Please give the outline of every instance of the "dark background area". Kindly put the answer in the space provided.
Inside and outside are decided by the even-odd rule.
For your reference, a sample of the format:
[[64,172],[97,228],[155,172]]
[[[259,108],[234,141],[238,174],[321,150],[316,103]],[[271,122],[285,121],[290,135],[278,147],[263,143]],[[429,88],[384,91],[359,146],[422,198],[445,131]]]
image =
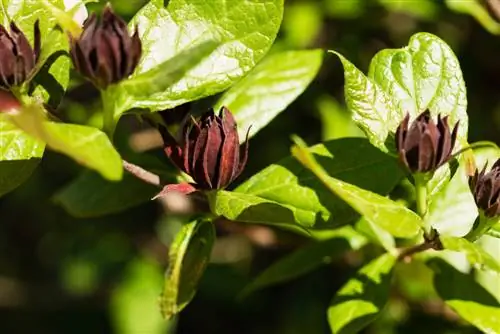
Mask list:
[[[82,168],[64,156],[48,151],[38,169],[26,183],[0,200],[0,333],[179,333],[183,334],[268,333],[292,334],[329,332],[325,313],[332,296],[373,250],[369,248],[343,257],[339,260],[292,281],[257,292],[243,300],[237,298],[240,291],[259,272],[307,241],[282,232],[236,224],[221,225],[212,260],[194,300],[177,319],[166,323],[160,319],[157,301],[162,288],[163,272],[167,264],[167,246],[179,219],[166,215],[160,203],[152,201],[118,214],[89,219],[74,219],[53,201],[53,195],[82,172]],[[471,16],[454,12],[442,1],[394,1],[286,0],[285,17],[274,49],[326,48],[338,50],[364,72],[379,49],[403,47],[414,33],[424,31],[436,34],[450,45],[459,59],[467,87],[470,142],[481,140],[500,142],[500,37],[491,34]],[[361,135],[349,122],[343,99],[343,70],[337,58],[330,55],[325,57],[321,72],[304,94],[251,140],[249,163],[239,182],[273,162],[289,154],[291,134],[299,134],[309,143],[344,136]],[[430,286],[431,273],[424,266],[403,264],[396,271],[396,287],[384,312],[364,333],[477,333],[475,329],[466,324],[440,302]],[[89,86],[75,83],[58,113],[71,122],[92,124],[99,107],[98,96]],[[116,12],[128,19],[141,7],[143,1],[111,1]],[[141,127],[133,117],[123,119],[118,136],[122,142],[127,142],[129,130],[139,131]],[[88,7],[97,11],[103,4],[93,4]]]

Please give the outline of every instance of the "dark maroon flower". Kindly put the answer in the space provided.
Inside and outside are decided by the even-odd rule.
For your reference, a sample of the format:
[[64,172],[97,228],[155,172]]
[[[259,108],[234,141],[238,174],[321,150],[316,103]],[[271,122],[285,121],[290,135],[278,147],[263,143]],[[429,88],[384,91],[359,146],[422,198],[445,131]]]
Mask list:
[[469,178],[469,186],[474,197],[477,207],[484,212],[485,217],[492,217],[500,215],[500,158],[494,164],[489,172],[486,172],[486,164],[480,172],[476,168],[475,174]]
[[222,107],[217,117],[212,109],[204,114],[199,121],[191,119],[184,125],[181,140],[177,141],[163,128],[162,135],[165,143],[164,150],[166,154],[177,167],[192,177],[196,184],[197,189],[207,190],[224,188],[240,175],[246,163],[248,148],[248,143],[240,150],[239,138],[237,130],[237,125],[233,116],[227,108]]
[[396,134],[396,146],[401,161],[412,172],[432,172],[445,163],[450,159],[457,136],[458,126],[458,121],[451,133],[448,124],[448,116],[441,118],[438,114],[438,121],[436,125],[431,117],[430,113],[427,109],[414,120],[409,129],[409,115],[408,113],[397,129]]
[[70,52],[72,60],[76,70],[93,82],[97,87],[104,88],[110,84],[118,82],[128,77],[135,69],[140,59],[142,51],[142,45],[136,28],[135,33],[130,37],[126,22],[116,15],[115,15],[110,6],[106,6],[101,19],[98,19],[94,13],[85,21],[82,34],[76,39],[70,36],[71,44],[71,48]]
[[13,86],[18,86],[25,82],[32,72],[38,59],[40,52],[40,33],[38,21],[36,21],[34,27],[34,47],[32,48],[23,32],[12,21],[10,25],[10,34],[4,26],[0,25],[0,87],[7,89]]

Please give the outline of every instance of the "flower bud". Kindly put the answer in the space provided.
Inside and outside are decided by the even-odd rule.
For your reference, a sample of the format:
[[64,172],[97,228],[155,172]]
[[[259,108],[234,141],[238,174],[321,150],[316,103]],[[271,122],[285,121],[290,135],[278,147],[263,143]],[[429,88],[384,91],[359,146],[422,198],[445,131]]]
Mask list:
[[71,43],[71,48],[70,52],[73,63],[77,71],[90,80],[99,88],[104,88],[113,83],[116,83],[128,77],[135,69],[140,59],[142,47],[137,28],[134,34],[130,36],[125,21],[115,15],[110,6],[106,6],[101,19],[98,19],[94,13],[85,21],[82,34],[77,38],[70,37]]
[[162,131],[165,144],[164,150],[166,154],[177,167],[192,177],[198,189],[208,190],[224,188],[240,175],[246,163],[248,148],[248,140],[240,152],[240,148],[236,122],[228,108],[222,107],[217,117],[212,109],[205,113],[198,122],[192,119],[183,126],[182,137],[179,143],[166,131]]
[[32,72],[38,59],[40,52],[40,32],[37,20],[34,26],[34,48],[32,48],[23,32],[16,26],[13,21],[10,25],[10,34],[4,26],[0,25],[0,87],[7,89],[13,86],[18,86],[25,82]]
[[418,172],[422,173],[435,171],[439,167],[444,164],[450,159],[457,136],[458,126],[458,122],[451,133],[447,122],[448,117],[441,118],[438,114],[438,121],[436,125],[431,117],[430,112],[426,110],[415,119],[408,129],[410,115],[408,113],[397,129],[396,134],[396,147],[401,161],[410,171],[414,173]]
[[500,215],[500,159],[498,159],[489,172],[486,172],[486,164],[480,172],[476,168],[475,174],[469,178],[469,186],[474,197],[474,199],[478,208],[483,211],[486,217],[492,217]]

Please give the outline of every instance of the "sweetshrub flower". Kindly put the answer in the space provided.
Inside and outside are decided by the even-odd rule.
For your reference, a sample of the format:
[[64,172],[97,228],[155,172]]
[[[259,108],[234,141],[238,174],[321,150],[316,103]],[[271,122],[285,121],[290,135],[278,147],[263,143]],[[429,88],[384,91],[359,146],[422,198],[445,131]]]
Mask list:
[[448,122],[448,116],[441,118],[438,114],[438,121],[436,125],[427,109],[417,117],[409,128],[409,115],[408,113],[397,129],[396,134],[396,147],[401,161],[412,173],[421,173],[432,172],[445,163],[450,159],[457,136],[458,126],[458,122],[450,133]]
[[138,33],[137,28],[132,36],[130,37],[126,22],[114,13],[110,6],[106,6],[100,20],[93,13],[84,23],[82,34],[77,38],[70,37],[70,41],[71,47],[70,52],[73,63],[77,71],[94,83],[93,84],[102,89],[111,84],[116,83],[128,77],[135,69],[140,59],[142,51],[142,45]]
[[489,172],[486,172],[486,164],[480,172],[476,168],[475,174],[469,178],[469,186],[470,188],[477,206],[483,212],[485,217],[491,218],[500,215],[500,158],[494,164]]
[[32,48],[23,32],[12,21],[10,25],[10,34],[3,25],[0,25],[0,87],[8,90],[14,86],[18,86],[25,82],[28,77],[32,74],[40,53],[40,33],[38,21],[36,21],[34,27],[34,47]]
[[178,168],[192,177],[196,184],[195,188],[201,190],[221,189],[226,187],[240,175],[246,163],[248,150],[248,139],[241,150],[236,122],[229,109],[222,107],[217,117],[212,109],[202,115],[199,121],[190,118],[182,128],[182,139],[178,141],[164,129],[162,133],[165,153]]

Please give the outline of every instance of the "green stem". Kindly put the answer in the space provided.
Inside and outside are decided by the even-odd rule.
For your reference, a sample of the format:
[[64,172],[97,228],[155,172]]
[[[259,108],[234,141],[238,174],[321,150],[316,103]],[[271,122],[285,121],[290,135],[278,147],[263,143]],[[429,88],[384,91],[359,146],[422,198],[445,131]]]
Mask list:
[[416,200],[417,212],[420,216],[424,222],[424,232],[426,236],[430,236],[432,234],[432,230],[431,226],[425,222],[425,217],[428,211],[427,204],[427,183],[428,179],[426,174],[414,174],[416,194]]
[[113,141],[113,137],[116,126],[115,117],[114,118],[115,112],[115,108],[116,108],[114,99],[110,95],[108,90],[101,90],[101,96],[103,111],[103,130],[107,135],[110,140]]

